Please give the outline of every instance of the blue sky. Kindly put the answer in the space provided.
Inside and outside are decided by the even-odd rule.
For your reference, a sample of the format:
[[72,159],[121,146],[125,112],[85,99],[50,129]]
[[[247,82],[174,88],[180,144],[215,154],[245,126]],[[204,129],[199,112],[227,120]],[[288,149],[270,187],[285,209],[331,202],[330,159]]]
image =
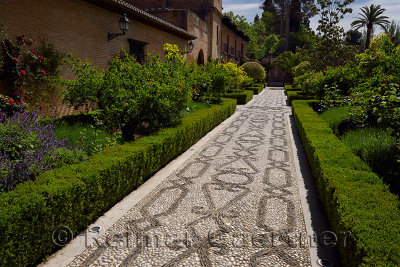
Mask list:
[[[400,21],[400,1],[396,0],[357,0],[349,6],[353,9],[353,13],[346,16],[340,23],[346,30],[350,30],[350,24],[358,14],[362,6],[373,4],[379,4],[388,10],[384,14],[392,19]],[[260,0],[223,0],[224,12],[232,11],[236,14],[242,15],[246,17],[248,22],[252,22],[256,14],[260,14],[262,13],[259,7],[262,1]],[[318,19],[318,15],[312,19],[311,24],[312,28],[316,29]]]

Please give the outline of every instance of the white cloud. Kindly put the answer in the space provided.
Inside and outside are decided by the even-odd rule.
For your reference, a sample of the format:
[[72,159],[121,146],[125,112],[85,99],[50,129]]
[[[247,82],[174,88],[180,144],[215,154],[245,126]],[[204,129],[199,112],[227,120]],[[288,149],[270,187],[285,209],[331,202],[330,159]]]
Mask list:
[[224,11],[227,12],[231,11],[235,13],[241,13],[239,12],[254,10],[258,12],[259,10],[260,3],[251,3],[249,4],[232,4],[224,5]]

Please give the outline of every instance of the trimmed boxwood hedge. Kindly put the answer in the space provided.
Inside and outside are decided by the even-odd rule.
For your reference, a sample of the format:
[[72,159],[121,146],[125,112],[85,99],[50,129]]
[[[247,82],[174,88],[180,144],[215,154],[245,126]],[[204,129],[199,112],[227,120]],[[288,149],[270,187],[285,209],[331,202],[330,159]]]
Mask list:
[[226,98],[236,99],[238,105],[242,105],[246,104],[253,99],[253,91],[247,90],[242,91],[244,92],[238,93],[228,93],[222,96]]
[[260,93],[264,90],[264,87],[258,86],[253,86],[246,89],[248,90],[252,90],[254,95],[258,95]]
[[328,124],[309,106],[309,101],[294,101],[292,106],[295,121],[309,161],[321,201],[328,216],[331,226],[336,233],[343,231],[350,231],[351,235],[348,240],[346,247],[339,246],[339,251],[341,255],[343,264],[347,266],[400,266],[400,203],[398,197],[390,192],[388,188],[376,174],[372,173],[366,163],[352,153],[350,149],[334,135]]
[[83,163],[64,167],[44,173],[34,181],[21,184],[12,191],[0,195],[0,266],[24,266],[37,264],[57,248],[52,241],[52,233],[55,228],[62,225],[69,227],[75,235],[85,228],[110,208],[144,182],[156,172],[173,159],[182,153],[212,129],[234,113],[236,108],[236,101],[231,99],[225,99],[221,105],[214,105],[208,109],[199,110],[183,118],[181,124],[175,127],[163,129],[153,135],[122,145],[109,148],[95,155]]
[[310,100],[315,98],[313,96],[305,95],[304,95],[302,91],[286,91],[287,96],[289,104],[290,104],[295,100]]

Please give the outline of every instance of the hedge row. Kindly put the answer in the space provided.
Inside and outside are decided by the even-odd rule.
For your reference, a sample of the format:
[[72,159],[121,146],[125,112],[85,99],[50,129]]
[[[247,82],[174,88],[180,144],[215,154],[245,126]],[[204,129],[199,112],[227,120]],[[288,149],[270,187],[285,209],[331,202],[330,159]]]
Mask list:
[[238,93],[228,93],[224,95],[223,96],[223,97],[232,99],[236,99],[238,105],[242,105],[246,104],[252,100],[253,98],[253,91],[247,90],[242,91],[244,92]]
[[341,231],[350,231],[351,235],[347,242],[347,246],[339,245],[339,251],[341,255],[343,264],[347,266],[400,266],[400,203],[397,196],[389,192],[388,188],[376,174],[372,173],[369,167],[361,159],[354,155],[350,149],[334,135],[328,124],[309,106],[309,101],[294,101],[292,106],[296,124],[313,173],[320,197],[333,229],[337,234]]
[[254,96],[255,95],[258,95],[260,93],[264,90],[264,87],[258,86],[252,86],[254,87],[250,87],[246,89],[249,90],[253,91]]
[[183,118],[181,124],[175,127],[163,129],[153,135],[122,145],[109,148],[95,155],[84,163],[68,166],[47,172],[38,177],[35,181],[21,184],[15,190],[0,195],[0,266],[24,266],[37,264],[57,248],[52,241],[52,233],[55,228],[61,225],[67,226],[73,231],[74,235],[86,227],[119,201],[135,189],[166,164],[186,150],[212,129],[234,113],[236,108],[236,100],[225,99],[221,105],[214,105],[210,108],[197,111]]
[[295,100],[307,100],[314,99],[314,96],[304,95],[302,91],[286,91],[287,96],[289,104],[290,104]]

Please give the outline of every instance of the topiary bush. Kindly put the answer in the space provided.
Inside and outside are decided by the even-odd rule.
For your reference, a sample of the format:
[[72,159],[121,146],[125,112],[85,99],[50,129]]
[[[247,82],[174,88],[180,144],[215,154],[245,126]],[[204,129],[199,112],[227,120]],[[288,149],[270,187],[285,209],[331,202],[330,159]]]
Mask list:
[[260,64],[256,62],[248,62],[244,64],[240,67],[247,73],[247,75],[257,81],[264,81],[266,77],[266,73],[264,67]]

